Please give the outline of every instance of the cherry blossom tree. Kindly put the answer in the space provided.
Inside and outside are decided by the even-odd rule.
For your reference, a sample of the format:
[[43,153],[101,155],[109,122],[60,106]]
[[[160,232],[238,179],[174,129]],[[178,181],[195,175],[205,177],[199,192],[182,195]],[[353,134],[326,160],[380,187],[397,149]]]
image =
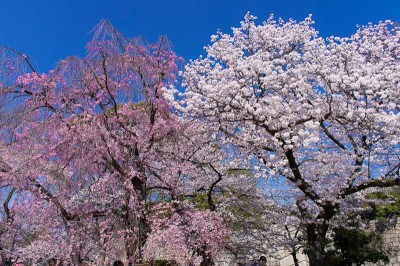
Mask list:
[[239,28],[233,28],[233,34],[219,33],[211,37],[212,44],[206,47],[207,56],[190,62],[183,73],[184,94],[173,87],[165,90],[165,97],[171,101],[176,109],[181,111],[189,117],[206,122],[219,137],[223,145],[229,144],[240,149],[252,158],[254,169],[269,180],[276,180],[280,185],[271,188],[270,192],[283,191],[293,199],[288,204],[297,213],[296,220],[303,231],[295,240],[302,245],[308,255],[310,265],[323,265],[327,232],[338,214],[362,200],[364,191],[400,185],[399,139],[400,125],[400,78],[398,74],[400,67],[400,31],[389,21],[359,27],[356,33],[348,38],[331,37],[326,39],[319,37],[310,17],[298,23],[292,20],[285,22],[271,17],[260,25],[256,25],[254,16],[247,14]]
[[[171,49],[171,45],[164,36],[152,45],[142,38],[128,39],[115,30],[108,21],[103,21],[97,27],[92,41],[88,45],[87,57],[68,57],[47,73],[39,73],[31,59],[26,55],[7,47],[2,47],[1,74],[1,89],[2,125],[0,129],[2,137],[0,156],[4,165],[0,174],[4,195],[4,230],[1,236],[3,253],[12,259],[38,263],[54,258],[75,266],[85,260],[95,259],[101,266],[111,259],[123,256],[133,263],[143,262],[146,254],[153,258],[154,240],[163,228],[171,223],[177,227],[166,227],[181,236],[181,241],[170,243],[168,254],[186,254],[179,262],[196,258],[205,265],[212,265],[213,257],[221,247],[226,238],[223,220],[217,212],[197,209],[187,202],[197,191],[208,191],[208,203],[213,206],[213,190],[220,177],[211,169],[222,168],[222,150],[217,148],[207,128],[199,123],[187,122],[172,113],[171,108],[163,96],[161,89],[175,82],[179,59]],[[171,211],[169,216],[162,216],[160,205],[167,204]],[[11,244],[5,240],[15,239]]]

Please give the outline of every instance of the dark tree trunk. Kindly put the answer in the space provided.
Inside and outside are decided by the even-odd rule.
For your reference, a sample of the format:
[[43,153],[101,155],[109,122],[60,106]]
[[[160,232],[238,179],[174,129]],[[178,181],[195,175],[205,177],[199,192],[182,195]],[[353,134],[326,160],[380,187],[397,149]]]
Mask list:
[[143,216],[137,217],[130,217],[127,221],[126,228],[129,229],[125,236],[125,247],[127,259],[130,262],[135,264],[138,263],[143,263],[143,256],[142,251],[144,246],[146,242],[149,231],[149,227],[147,219],[145,214],[141,215]]
[[325,219],[320,225],[315,223],[306,225],[306,230],[308,246],[307,249],[307,254],[309,261],[309,266],[320,266],[324,265],[325,261],[325,253],[326,235],[329,227]]
[[[125,239],[126,243],[126,252],[128,261],[134,264],[143,263],[143,256],[142,252],[148,236],[150,228],[145,210],[145,206],[142,205],[143,209],[140,216],[136,216],[130,215],[130,211],[127,212],[126,223],[126,227],[130,229],[127,238]],[[145,178],[141,179],[137,177],[133,177],[131,180],[134,188],[140,197],[139,202],[146,202],[147,194],[146,189],[146,185]],[[129,210],[129,195],[126,206]],[[140,168],[143,174],[145,172],[144,168]]]

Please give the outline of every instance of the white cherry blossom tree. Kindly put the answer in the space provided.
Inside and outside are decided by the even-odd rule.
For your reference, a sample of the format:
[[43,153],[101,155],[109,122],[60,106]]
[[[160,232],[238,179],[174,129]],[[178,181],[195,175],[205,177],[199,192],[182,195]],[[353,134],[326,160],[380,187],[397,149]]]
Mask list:
[[189,117],[207,122],[220,137],[223,144],[228,143],[243,150],[255,159],[253,166],[260,167],[260,174],[264,177],[286,183],[279,185],[279,190],[291,195],[303,234],[297,239],[307,252],[310,265],[323,265],[327,232],[338,213],[361,199],[364,191],[400,185],[399,139],[400,129],[400,31],[389,21],[358,28],[357,32],[349,38],[321,38],[313,27],[311,16],[300,22],[276,20],[272,17],[260,25],[256,25],[254,16],[247,14],[239,28],[233,28],[233,34],[219,33],[211,37],[213,43],[206,47],[207,56],[190,62],[182,73],[184,94],[171,87],[165,91],[165,96],[181,111]]

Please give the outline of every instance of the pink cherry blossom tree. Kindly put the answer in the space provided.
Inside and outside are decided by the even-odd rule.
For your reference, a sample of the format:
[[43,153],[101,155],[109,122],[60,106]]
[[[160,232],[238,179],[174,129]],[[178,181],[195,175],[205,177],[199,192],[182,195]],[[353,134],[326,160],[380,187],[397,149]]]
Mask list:
[[358,28],[357,32],[349,38],[321,38],[313,27],[311,16],[298,23],[292,20],[286,22],[282,20],[276,21],[271,17],[260,25],[256,25],[254,16],[247,14],[239,28],[233,28],[233,34],[219,33],[211,37],[213,43],[206,48],[207,56],[190,62],[185,68],[183,75],[184,94],[171,87],[164,92],[176,108],[191,118],[207,122],[224,144],[235,146],[254,158],[253,165],[263,177],[280,183],[269,192],[283,191],[293,199],[289,203],[297,213],[295,220],[303,231],[294,241],[302,245],[308,255],[310,265],[323,265],[327,233],[334,219],[342,211],[360,201],[365,191],[400,185],[399,137],[400,127],[400,78],[398,74],[400,67],[400,31],[389,21]]
[[[163,96],[161,89],[175,82],[177,66],[180,60],[171,49],[171,45],[164,36],[152,45],[142,38],[128,39],[115,30],[107,20],[97,26],[93,40],[88,45],[88,54],[84,58],[68,57],[47,73],[39,73],[29,57],[7,47],[2,47],[1,74],[2,142],[0,154],[4,166],[1,170],[1,178],[4,200],[4,230],[1,234],[3,254],[18,260],[36,263],[55,258],[75,266],[85,260],[95,259],[101,266],[111,259],[123,256],[133,263],[143,262],[146,258],[153,258],[156,246],[161,249],[166,248],[154,242],[164,227],[181,235],[180,241],[171,240],[167,254],[185,254],[186,257],[172,258],[180,261],[196,259],[206,265],[211,265],[214,256],[224,243],[227,234],[220,213],[197,209],[187,202],[196,192],[208,191],[208,202],[213,210],[213,190],[220,177],[211,167],[224,168],[221,157],[222,151],[216,147],[208,129],[200,123],[187,122],[172,113],[172,109]],[[170,216],[162,216],[160,204],[168,204],[170,211]]]

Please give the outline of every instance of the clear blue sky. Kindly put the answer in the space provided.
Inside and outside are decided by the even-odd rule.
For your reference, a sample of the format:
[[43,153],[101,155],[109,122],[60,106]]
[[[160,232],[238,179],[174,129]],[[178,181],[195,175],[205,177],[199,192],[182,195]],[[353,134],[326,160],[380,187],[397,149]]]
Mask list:
[[38,64],[41,71],[46,71],[54,67],[57,61],[62,59],[69,55],[76,55],[83,56],[85,52],[85,44],[91,39],[90,30],[103,18],[109,19],[115,27],[127,37],[133,37],[139,35],[146,37],[151,41],[155,41],[159,35],[167,35],[172,42],[176,52],[186,60],[197,58],[200,54],[204,54],[203,47],[209,43],[211,35],[219,29],[225,32],[229,32],[231,26],[237,26],[247,11],[259,17],[259,21],[266,19],[272,13],[285,19],[293,18],[299,21],[311,13],[322,36],[347,36],[354,32],[357,24],[361,25],[382,20],[390,19],[394,21],[400,21],[400,0],[236,0],[101,0],[0,0],[0,44],[11,46],[33,57]]

